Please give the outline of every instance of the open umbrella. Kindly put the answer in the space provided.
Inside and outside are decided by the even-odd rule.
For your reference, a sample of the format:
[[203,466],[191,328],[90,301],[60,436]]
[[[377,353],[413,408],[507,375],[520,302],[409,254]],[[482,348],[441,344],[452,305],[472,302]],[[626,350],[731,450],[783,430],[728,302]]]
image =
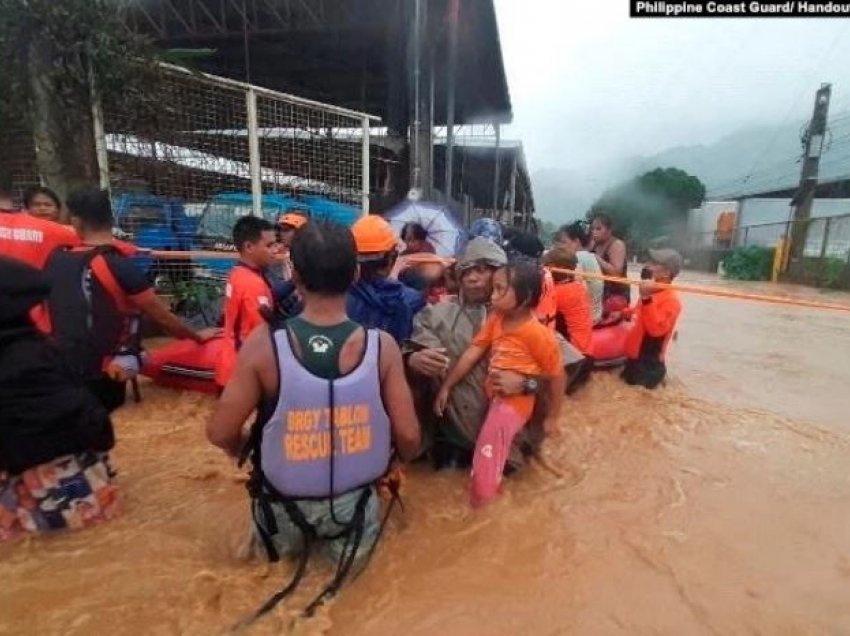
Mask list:
[[399,235],[406,224],[411,223],[417,223],[424,227],[428,235],[428,240],[435,248],[437,255],[444,257],[452,257],[458,254],[463,249],[466,238],[465,232],[462,227],[455,219],[452,213],[447,207],[434,203],[408,200],[400,203],[386,212],[385,218]]

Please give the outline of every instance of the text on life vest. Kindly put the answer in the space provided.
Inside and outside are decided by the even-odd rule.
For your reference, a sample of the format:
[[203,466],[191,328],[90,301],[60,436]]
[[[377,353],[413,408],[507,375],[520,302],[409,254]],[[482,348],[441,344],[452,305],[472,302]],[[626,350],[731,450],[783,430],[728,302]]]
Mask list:
[[[297,462],[329,458],[331,450],[330,423],[330,409],[326,408],[292,410],[283,414],[286,425],[283,439],[283,450],[287,460]],[[366,404],[337,406],[334,410],[334,456],[364,453],[371,449],[370,407]]]

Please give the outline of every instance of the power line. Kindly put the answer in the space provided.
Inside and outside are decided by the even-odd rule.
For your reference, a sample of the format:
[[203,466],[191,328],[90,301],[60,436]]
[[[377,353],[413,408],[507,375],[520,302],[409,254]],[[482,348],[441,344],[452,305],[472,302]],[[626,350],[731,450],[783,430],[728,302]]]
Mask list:
[[[791,104],[788,111],[776,131],[773,137],[764,150],[757,155],[748,175],[754,172],[762,156],[768,152],[774,146],[783,126],[793,112],[804,93],[808,90],[808,87],[803,87]],[[849,26],[845,26],[842,30],[838,32],[824,53],[816,63],[812,67],[808,75],[813,75],[817,69],[817,67],[822,65],[832,54]]]
[[776,169],[783,167],[787,167],[791,164],[798,164],[800,160],[799,156],[792,156],[776,162],[767,166],[761,170],[742,177],[737,177],[723,181],[713,186],[712,190],[725,189],[729,186],[733,186],[739,183],[742,185],[750,181],[757,182],[763,177],[775,174]]
[[737,198],[749,194],[757,194],[759,190],[772,189],[785,189],[786,184],[788,189],[796,188],[795,179],[798,175],[798,171],[790,171],[776,176],[769,179],[754,180],[750,185],[733,190],[729,190],[721,194],[713,195],[718,198]]

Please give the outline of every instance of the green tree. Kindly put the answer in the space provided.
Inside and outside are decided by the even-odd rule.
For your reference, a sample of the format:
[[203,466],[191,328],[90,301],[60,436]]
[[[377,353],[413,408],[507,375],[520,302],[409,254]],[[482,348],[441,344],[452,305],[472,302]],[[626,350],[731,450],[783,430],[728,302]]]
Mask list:
[[35,140],[37,167],[44,181],[64,198],[76,187],[97,183],[98,173],[93,131],[92,100],[93,91],[97,91],[104,110],[126,107],[144,108],[156,70],[149,42],[128,30],[123,22],[119,3],[112,0],[0,0],[0,65],[3,69],[3,89],[0,93],[0,131],[27,129]]
[[616,232],[639,248],[643,248],[653,241],[666,240],[674,242],[685,229],[688,211],[701,205],[705,196],[705,187],[698,178],[676,168],[657,168],[605,192],[593,205],[588,213],[588,219],[598,212],[604,212],[613,218]]

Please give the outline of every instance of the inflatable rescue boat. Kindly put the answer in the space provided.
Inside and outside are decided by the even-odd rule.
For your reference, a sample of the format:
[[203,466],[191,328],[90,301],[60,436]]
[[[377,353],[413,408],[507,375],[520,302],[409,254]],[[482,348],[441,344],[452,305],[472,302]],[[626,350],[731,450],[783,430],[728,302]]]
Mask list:
[[594,368],[606,368],[624,364],[626,357],[626,343],[631,324],[625,320],[611,325],[595,328],[592,332],[589,354],[594,358]]
[[153,380],[156,384],[171,388],[214,394],[219,391],[215,379],[216,365],[224,342],[222,338],[216,338],[201,344],[188,340],[177,340],[163,347],[148,352],[141,373]]

